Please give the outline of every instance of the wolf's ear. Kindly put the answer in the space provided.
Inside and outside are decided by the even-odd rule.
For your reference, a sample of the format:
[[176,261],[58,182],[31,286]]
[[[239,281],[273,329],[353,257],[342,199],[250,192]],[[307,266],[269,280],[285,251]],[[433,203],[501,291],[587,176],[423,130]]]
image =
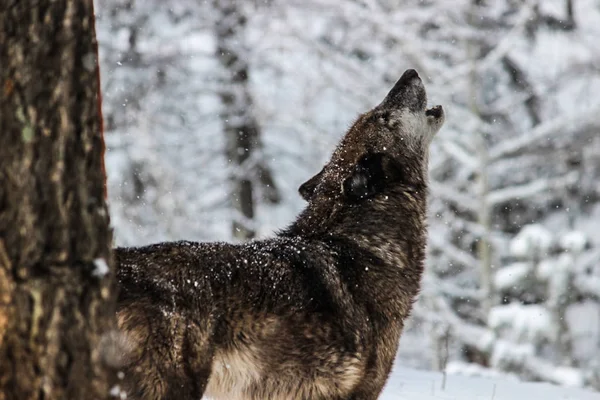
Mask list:
[[311,197],[312,197],[317,186],[320,182],[325,169],[324,167],[321,171],[300,186],[298,190],[300,195],[305,201],[309,201]]
[[379,153],[364,155],[354,167],[349,176],[342,182],[342,190],[344,195],[351,201],[357,201],[371,197],[380,192],[384,189],[385,181],[386,177],[383,165],[384,159],[384,155]]

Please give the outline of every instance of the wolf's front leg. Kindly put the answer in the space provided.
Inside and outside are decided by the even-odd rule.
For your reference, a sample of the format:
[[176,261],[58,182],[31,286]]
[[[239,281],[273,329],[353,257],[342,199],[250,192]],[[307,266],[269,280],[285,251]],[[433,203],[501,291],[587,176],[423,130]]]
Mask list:
[[382,371],[370,370],[363,378],[361,382],[356,386],[347,400],[377,400],[379,397],[382,391],[389,373],[388,371]]
[[356,392],[346,399],[349,400],[377,400],[379,396],[380,392],[372,393],[358,392]]
[[208,328],[212,324],[205,318],[202,325],[196,318],[192,319],[185,312],[171,311],[165,313],[161,306],[143,303],[129,305],[121,308],[118,313],[118,324],[126,339],[129,352],[124,370],[124,384],[130,399],[149,400],[174,400],[201,399],[210,378],[213,355],[212,334]]

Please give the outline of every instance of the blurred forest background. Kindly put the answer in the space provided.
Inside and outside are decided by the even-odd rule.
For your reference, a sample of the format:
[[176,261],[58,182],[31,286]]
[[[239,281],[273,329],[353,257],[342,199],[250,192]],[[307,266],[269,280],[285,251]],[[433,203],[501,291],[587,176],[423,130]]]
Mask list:
[[425,80],[431,104],[444,104],[448,117],[431,150],[430,238],[428,264],[423,289],[400,347],[398,363],[453,373],[516,377],[600,389],[600,94],[600,0],[238,0],[96,0],[97,26],[100,49],[111,217],[118,245],[137,245],[166,240],[242,240],[265,236],[287,225],[304,205],[296,188],[319,170],[354,118],[379,102],[406,68],[416,68]]

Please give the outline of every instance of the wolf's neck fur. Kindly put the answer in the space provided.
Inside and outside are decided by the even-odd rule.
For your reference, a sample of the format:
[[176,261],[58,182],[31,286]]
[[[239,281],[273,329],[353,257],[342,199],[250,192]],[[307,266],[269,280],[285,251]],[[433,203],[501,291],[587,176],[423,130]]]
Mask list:
[[[375,302],[385,315],[401,324],[410,313],[414,299],[419,290],[425,261],[427,231],[426,222],[426,200],[427,194],[426,183],[417,187],[398,187],[374,198],[365,200],[353,207],[315,207],[314,201],[302,212],[294,224],[281,235],[320,242],[327,246],[334,246],[337,252],[345,253],[338,267],[343,275],[351,277],[346,282],[350,291],[354,294],[357,301],[369,303]],[[337,202],[327,202],[332,205]]]
[[401,268],[415,268],[421,271],[424,258],[427,232],[426,221],[426,203],[427,189],[426,182],[416,187],[399,187],[375,198],[365,200],[355,207],[344,206],[338,208],[335,201],[326,200],[319,204],[318,198],[306,208],[289,228],[280,234],[284,236],[294,236],[312,240],[328,241],[334,238],[349,240],[366,249],[373,249],[377,256],[388,264],[392,263]]

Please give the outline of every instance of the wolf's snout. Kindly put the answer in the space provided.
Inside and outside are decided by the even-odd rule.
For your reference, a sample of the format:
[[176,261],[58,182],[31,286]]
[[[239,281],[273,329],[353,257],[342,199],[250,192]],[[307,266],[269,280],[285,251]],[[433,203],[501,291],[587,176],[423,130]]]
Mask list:
[[416,70],[412,69],[407,69],[403,74],[397,83],[397,85],[400,83],[410,84],[413,83],[417,83],[421,81],[421,80]]
[[408,69],[403,74],[388,94],[382,104],[387,107],[394,108],[408,108],[412,111],[420,111],[425,109],[427,100],[424,85],[416,70],[412,69]]
[[416,70],[412,69],[407,69],[404,73],[396,83],[389,93],[387,98],[401,95],[414,86],[421,87],[423,86],[421,79],[418,74]]

